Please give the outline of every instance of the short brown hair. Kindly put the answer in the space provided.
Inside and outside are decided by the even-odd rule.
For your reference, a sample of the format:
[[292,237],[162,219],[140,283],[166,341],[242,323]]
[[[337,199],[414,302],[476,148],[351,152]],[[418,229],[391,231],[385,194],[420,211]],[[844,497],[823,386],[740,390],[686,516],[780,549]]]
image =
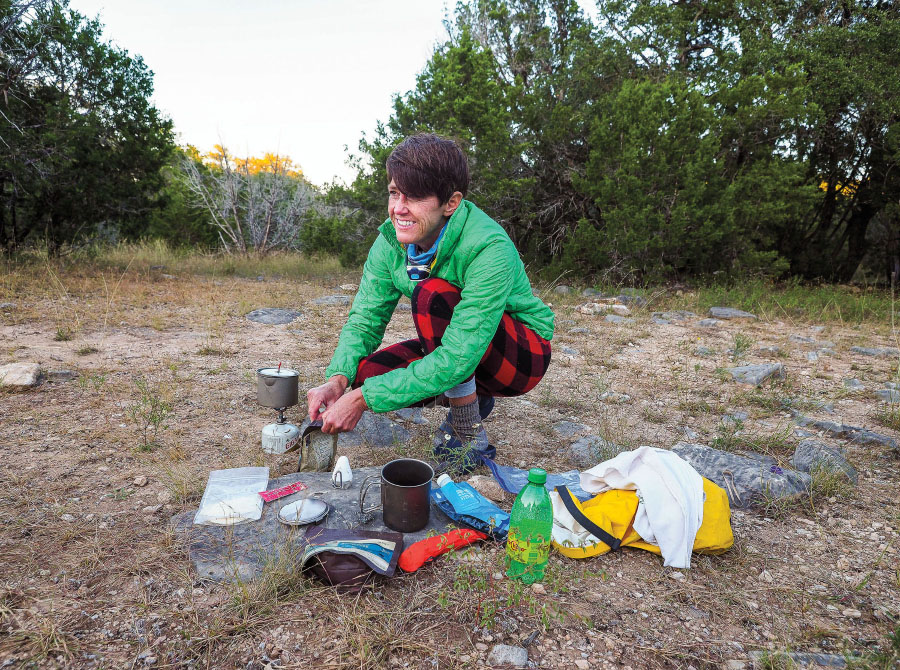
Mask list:
[[435,195],[442,204],[447,202],[456,190],[466,196],[469,182],[469,172],[467,159],[461,148],[452,140],[430,133],[420,133],[408,137],[395,147],[387,160],[386,165],[389,180],[393,180],[398,189],[408,197],[423,198]]

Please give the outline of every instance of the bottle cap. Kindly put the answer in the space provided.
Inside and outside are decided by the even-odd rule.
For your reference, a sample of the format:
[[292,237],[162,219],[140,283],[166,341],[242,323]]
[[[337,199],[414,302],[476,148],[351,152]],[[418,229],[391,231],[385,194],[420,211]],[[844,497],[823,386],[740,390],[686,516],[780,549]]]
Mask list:
[[437,479],[436,482],[439,487],[442,487],[447,484],[453,481],[449,475],[445,474],[441,474]]
[[529,470],[528,477],[529,482],[542,485],[546,482],[547,474],[545,470],[538,468],[533,468]]

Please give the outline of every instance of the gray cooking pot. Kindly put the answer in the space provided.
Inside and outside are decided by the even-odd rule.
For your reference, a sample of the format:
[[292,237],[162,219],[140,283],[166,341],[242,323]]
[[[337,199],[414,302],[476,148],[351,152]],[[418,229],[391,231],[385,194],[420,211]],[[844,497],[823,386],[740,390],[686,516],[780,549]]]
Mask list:
[[289,368],[268,367],[257,369],[257,394],[258,402],[261,406],[279,409],[291,407],[298,403],[298,388],[299,372]]

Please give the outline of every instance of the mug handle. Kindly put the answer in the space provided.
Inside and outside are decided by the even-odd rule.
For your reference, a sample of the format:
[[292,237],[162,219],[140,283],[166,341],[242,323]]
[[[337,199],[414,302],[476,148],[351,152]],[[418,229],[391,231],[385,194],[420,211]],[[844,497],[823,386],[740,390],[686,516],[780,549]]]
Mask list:
[[381,487],[381,476],[377,474],[366,476],[361,485],[359,497],[359,512],[360,516],[365,516],[382,508],[381,504],[378,504],[365,508],[365,499],[369,490],[373,486]]

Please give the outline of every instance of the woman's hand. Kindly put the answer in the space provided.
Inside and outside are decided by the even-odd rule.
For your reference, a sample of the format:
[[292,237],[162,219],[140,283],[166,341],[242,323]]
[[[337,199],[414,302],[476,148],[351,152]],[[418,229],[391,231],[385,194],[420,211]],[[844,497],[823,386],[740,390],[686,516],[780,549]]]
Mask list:
[[311,389],[307,392],[308,406],[308,412],[311,422],[321,418],[320,409],[324,404],[326,409],[331,408],[343,395],[349,383],[347,378],[342,375],[335,375],[325,383],[317,387]]
[[341,397],[325,411],[319,415],[323,422],[322,432],[331,434],[349,431],[354,429],[367,406],[361,390],[358,388]]

